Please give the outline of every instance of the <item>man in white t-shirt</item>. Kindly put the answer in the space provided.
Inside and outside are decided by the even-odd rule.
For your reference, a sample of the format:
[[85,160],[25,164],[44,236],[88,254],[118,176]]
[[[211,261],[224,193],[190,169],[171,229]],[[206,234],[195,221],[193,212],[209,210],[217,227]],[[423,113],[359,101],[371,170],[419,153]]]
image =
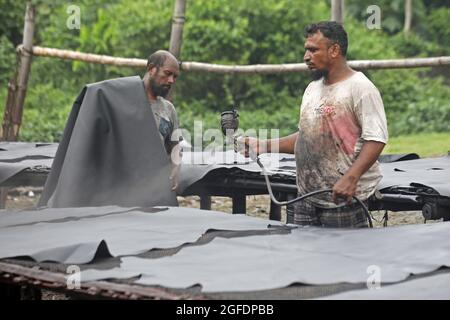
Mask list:
[[297,169],[297,183],[299,195],[322,189],[333,188],[333,194],[324,194],[311,197],[294,205],[294,223],[302,225],[313,225],[329,227],[367,227],[367,219],[361,206],[351,200],[354,195],[367,204],[367,199],[374,193],[381,178],[381,174],[377,160],[388,139],[387,124],[382,100],[379,92],[372,82],[362,73],[354,71],[347,65],[346,56],[348,42],[346,33],[342,25],[335,22],[321,22],[305,27],[306,38],[304,60],[310,70],[314,81],[309,84],[304,93],[301,106],[299,126],[299,131],[279,139],[259,141],[254,138],[246,138],[245,143],[258,154],[269,152],[277,145],[280,153],[295,153]]

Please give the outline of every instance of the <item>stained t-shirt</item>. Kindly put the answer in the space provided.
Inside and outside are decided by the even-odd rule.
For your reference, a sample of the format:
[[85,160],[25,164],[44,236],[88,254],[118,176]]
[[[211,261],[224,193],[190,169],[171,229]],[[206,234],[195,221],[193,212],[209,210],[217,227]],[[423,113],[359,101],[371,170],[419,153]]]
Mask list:
[[172,149],[179,141],[181,137],[175,137],[173,134],[174,131],[179,128],[179,124],[177,114],[175,109],[172,103],[158,95],[157,100],[150,102],[149,103],[155,117],[157,127],[159,131],[162,141],[165,147],[167,153],[170,154]]
[[[356,72],[348,78],[332,85],[326,85],[323,78],[319,80],[311,82],[304,92],[300,111],[299,134],[295,147],[295,153],[297,169],[297,184],[299,193],[304,194],[321,189],[330,189],[346,173],[360,153],[364,141],[376,141],[386,143],[388,139],[387,125],[383,103],[379,92],[372,82],[361,72]],[[382,177],[377,161],[369,170],[362,175],[357,185],[356,196],[361,200],[366,200],[375,190]],[[307,198],[311,202],[318,207],[333,208],[346,204],[344,203],[337,205],[332,201],[331,193]]]

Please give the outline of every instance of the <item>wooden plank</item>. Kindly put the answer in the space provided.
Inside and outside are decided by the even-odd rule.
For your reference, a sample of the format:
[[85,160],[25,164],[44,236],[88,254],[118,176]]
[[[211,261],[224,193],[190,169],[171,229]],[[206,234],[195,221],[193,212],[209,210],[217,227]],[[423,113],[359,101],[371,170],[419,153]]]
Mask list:
[[159,299],[169,300],[192,299],[205,299],[204,295],[195,295],[183,293],[173,293],[163,289],[152,287],[101,281],[80,282],[80,289],[68,289],[66,275],[49,271],[41,270],[35,267],[31,268],[9,263],[0,262],[0,282],[21,285],[31,285],[46,289],[60,291],[68,294],[73,293],[92,296],[119,299]]

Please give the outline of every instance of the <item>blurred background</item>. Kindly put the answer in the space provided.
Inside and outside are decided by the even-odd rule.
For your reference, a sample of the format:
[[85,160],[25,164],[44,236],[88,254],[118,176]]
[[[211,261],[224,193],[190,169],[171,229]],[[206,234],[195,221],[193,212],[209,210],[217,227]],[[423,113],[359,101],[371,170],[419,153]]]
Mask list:
[[[233,65],[297,63],[303,62],[304,46],[303,27],[309,23],[330,19],[331,3],[327,0],[188,0],[187,4],[180,60]],[[32,2],[36,9],[34,45],[114,56],[145,59],[152,51],[169,48],[174,0],[80,0],[72,2],[37,0]],[[177,82],[173,100],[179,116],[181,127],[191,131],[195,120],[204,120],[204,128],[219,128],[219,113],[234,106],[239,108],[241,129],[278,128],[281,135],[292,133],[297,127],[301,97],[310,79],[306,73],[270,75],[224,75],[201,72],[182,72]],[[405,29],[405,0],[346,0],[344,25],[349,35],[348,60],[359,60],[450,56],[450,8],[447,0],[411,0],[411,26]],[[443,155],[450,151],[450,104],[449,67],[443,67],[363,71],[381,91],[387,114],[391,139],[384,153],[416,152],[422,157]],[[107,79],[144,73],[143,69],[102,65],[43,57],[33,57],[20,135],[20,141],[59,142],[74,99],[85,84]],[[26,1],[0,0],[0,110],[2,117],[7,94],[7,87],[17,65],[16,46],[21,45]],[[370,15],[367,11],[369,5],[377,5],[381,10],[381,29],[367,29],[366,22]],[[70,30],[66,25],[68,17],[67,8],[71,5],[79,5],[81,29]]]

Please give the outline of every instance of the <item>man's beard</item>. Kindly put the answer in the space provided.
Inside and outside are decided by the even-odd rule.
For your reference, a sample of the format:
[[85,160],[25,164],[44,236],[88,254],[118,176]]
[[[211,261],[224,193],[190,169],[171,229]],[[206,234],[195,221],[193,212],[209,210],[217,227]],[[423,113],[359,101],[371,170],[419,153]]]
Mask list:
[[169,85],[158,85],[155,80],[156,79],[150,78],[149,80],[150,86],[152,91],[155,96],[160,96],[164,98],[167,96],[170,90],[171,86]]
[[310,71],[310,76],[313,80],[313,81],[321,79],[322,77],[326,77],[328,74],[328,70],[319,70],[318,69]]

